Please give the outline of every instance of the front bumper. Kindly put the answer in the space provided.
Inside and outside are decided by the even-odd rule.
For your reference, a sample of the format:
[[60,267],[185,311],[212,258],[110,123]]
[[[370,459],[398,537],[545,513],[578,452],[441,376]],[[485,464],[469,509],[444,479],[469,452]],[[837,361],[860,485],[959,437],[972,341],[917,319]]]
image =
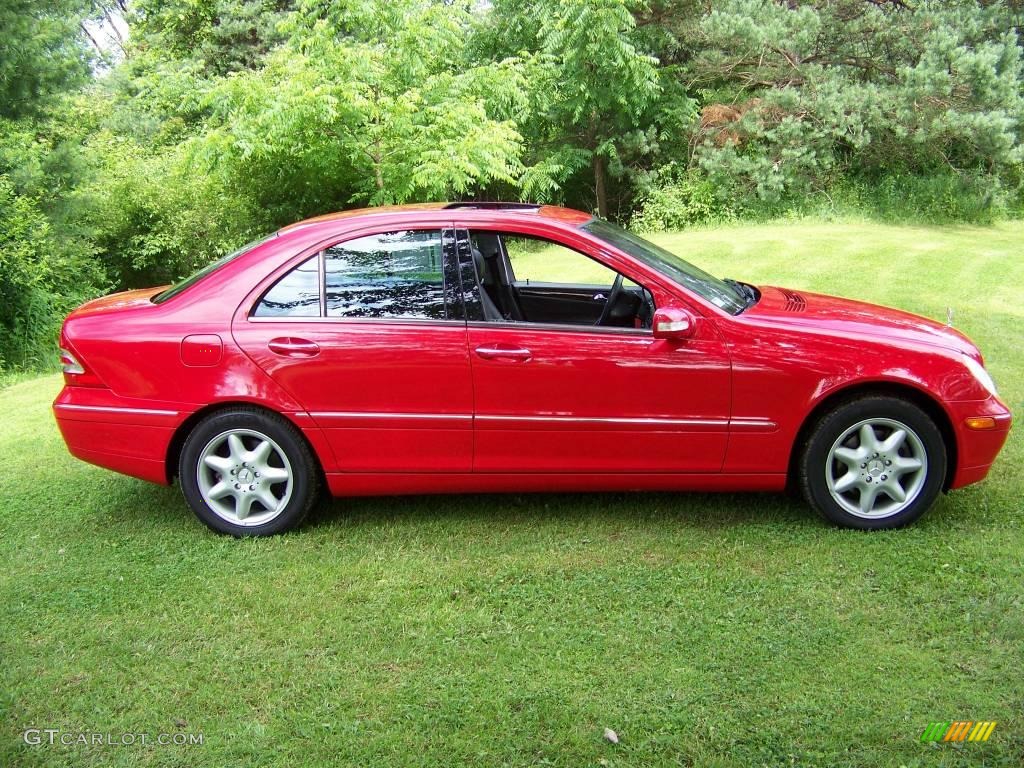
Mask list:
[[[957,437],[957,464],[949,488],[955,489],[983,480],[987,475],[998,454],[1007,440],[1012,424],[1012,415],[1008,407],[995,395],[983,401],[956,402],[949,404],[949,413]],[[967,424],[967,419],[990,416],[995,426],[985,429],[972,429]]]

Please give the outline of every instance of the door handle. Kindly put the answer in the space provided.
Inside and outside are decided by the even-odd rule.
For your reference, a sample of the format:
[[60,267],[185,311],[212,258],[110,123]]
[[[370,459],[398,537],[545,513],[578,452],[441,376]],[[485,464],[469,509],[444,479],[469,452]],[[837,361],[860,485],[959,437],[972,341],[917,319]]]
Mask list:
[[501,359],[515,361],[528,361],[532,356],[530,350],[524,348],[502,347],[477,347],[474,351],[478,356],[486,360],[497,359]]
[[306,339],[291,337],[278,337],[268,341],[268,348],[276,354],[288,357],[314,357],[319,353],[320,348],[316,343]]

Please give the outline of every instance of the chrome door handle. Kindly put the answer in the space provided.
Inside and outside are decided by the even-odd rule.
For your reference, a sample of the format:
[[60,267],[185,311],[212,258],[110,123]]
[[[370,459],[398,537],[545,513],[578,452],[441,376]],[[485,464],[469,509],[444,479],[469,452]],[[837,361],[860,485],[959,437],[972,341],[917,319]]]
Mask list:
[[268,341],[268,348],[276,354],[288,357],[314,357],[319,353],[320,347],[314,342],[306,339],[291,337],[278,337]]
[[603,302],[608,300],[608,296],[601,293],[596,293],[592,298],[592,300],[597,301]]
[[532,356],[530,350],[524,348],[484,347],[478,347],[474,351],[478,356],[484,359],[503,359],[521,361],[529,360]]

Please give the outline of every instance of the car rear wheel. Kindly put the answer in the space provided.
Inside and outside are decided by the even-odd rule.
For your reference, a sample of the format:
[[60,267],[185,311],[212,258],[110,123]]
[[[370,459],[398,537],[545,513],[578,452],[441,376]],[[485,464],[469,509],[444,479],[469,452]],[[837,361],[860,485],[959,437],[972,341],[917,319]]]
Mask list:
[[947,454],[941,432],[928,414],[912,402],[897,397],[870,396],[848,401],[823,416],[814,427],[806,443],[799,468],[800,484],[806,499],[825,518],[838,525],[869,530],[900,527],[916,520],[932,505],[941,491],[946,472]]
[[254,408],[236,407],[214,413],[199,423],[185,440],[179,463],[179,478],[184,496],[199,519],[215,531],[236,536],[261,536],[279,533],[297,526],[317,501],[319,486],[315,460],[307,444],[294,426],[279,416]]

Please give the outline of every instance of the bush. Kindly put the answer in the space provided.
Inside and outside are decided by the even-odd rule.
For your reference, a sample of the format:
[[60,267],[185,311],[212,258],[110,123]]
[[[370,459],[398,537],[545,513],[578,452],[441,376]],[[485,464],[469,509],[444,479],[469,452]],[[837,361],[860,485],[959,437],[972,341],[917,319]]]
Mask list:
[[706,225],[734,221],[742,211],[731,196],[715,186],[707,177],[694,170],[678,173],[673,165],[655,175],[655,179],[641,197],[639,211],[633,218],[631,224],[637,230],[650,232],[665,231],[700,225]]

